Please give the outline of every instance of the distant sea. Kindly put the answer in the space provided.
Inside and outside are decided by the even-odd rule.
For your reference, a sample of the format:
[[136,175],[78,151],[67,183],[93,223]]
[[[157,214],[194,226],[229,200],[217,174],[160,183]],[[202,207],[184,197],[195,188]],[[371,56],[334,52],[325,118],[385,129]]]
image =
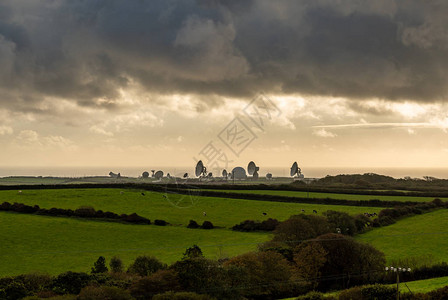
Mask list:
[[[158,170],[163,170],[165,174],[169,173],[173,176],[181,176],[185,173],[192,175],[194,171],[193,167],[100,167],[0,167],[0,177],[17,176],[43,176],[66,177],[105,176],[110,172],[119,173],[123,176],[136,177],[140,176],[142,172],[147,171],[151,173],[151,169]],[[311,167],[309,168],[303,167],[302,171],[307,178],[320,178],[329,175],[374,173],[391,176],[395,178],[402,178],[408,176],[415,178],[421,178],[424,176],[432,176],[438,178],[448,179],[448,168],[377,168],[365,167],[355,168],[333,167],[325,168]],[[281,167],[261,167],[259,172],[260,176],[265,176],[266,173],[272,173],[274,177],[289,177],[289,168]]]

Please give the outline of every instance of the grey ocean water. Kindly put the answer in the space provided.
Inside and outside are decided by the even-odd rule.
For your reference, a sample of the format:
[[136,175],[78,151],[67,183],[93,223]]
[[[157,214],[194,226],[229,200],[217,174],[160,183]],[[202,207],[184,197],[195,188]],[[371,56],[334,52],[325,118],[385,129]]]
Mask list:
[[[173,176],[181,176],[185,173],[194,174],[194,167],[189,167],[151,166],[153,167],[0,167],[0,177],[15,176],[44,176],[67,177],[107,176],[110,171],[116,173],[120,172],[122,176],[137,177],[145,171],[149,172],[153,169],[158,170],[163,170],[165,174],[169,173]],[[431,176],[444,179],[448,178],[448,168],[381,168],[363,167],[355,168],[333,167],[325,168],[309,167],[311,168],[303,167],[302,171],[307,178],[320,178],[329,175],[374,173],[391,176],[395,178],[401,178],[408,176],[415,178],[421,178],[424,176]],[[266,167],[260,166],[260,176],[264,176],[268,172],[277,177],[285,177],[289,176],[289,167]]]

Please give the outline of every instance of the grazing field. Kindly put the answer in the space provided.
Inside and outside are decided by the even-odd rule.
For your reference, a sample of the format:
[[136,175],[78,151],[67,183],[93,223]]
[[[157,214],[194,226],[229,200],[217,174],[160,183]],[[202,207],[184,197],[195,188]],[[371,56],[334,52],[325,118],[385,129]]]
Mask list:
[[[317,198],[321,199],[326,198],[336,199],[353,200],[370,200],[374,199],[384,201],[398,201],[427,202],[432,201],[436,197],[427,197],[405,196],[397,196],[375,195],[348,194],[328,193],[297,191],[266,190],[265,190],[206,190],[209,191],[216,191],[228,193],[237,193],[244,194],[248,193],[252,194],[269,195],[290,197],[311,198]],[[447,200],[446,198],[440,198],[443,200]]]
[[433,256],[436,261],[448,261],[448,209],[441,209],[436,211],[403,219],[392,225],[385,227],[377,228],[371,231],[356,237],[359,241],[367,242],[385,253],[388,260],[396,260],[406,257],[421,257],[429,255]]
[[[200,246],[206,256],[213,259],[232,256],[257,249],[257,244],[268,240],[271,235],[264,233],[244,233],[221,229],[206,230],[172,226],[163,227],[152,225],[135,225],[57,217],[52,217],[0,212],[0,256],[0,276],[15,275],[36,271],[56,274],[70,270],[89,272],[94,261],[102,254],[108,261],[112,256],[119,255],[127,267],[138,255],[145,254],[153,255],[167,263],[173,262],[181,258],[186,248],[196,244]],[[224,245],[218,248],[218,244]]]
[[[429,279],[421,280],[406,282],[406,284],[413,293],[424,293],[441,288],[448,285],[448,277],[441,277],[439,278],[433,278]],[[404,284],[400,284],[400,289],[401,293],[405,293],[409,291]],[[391,286],[396,286],[396,284],[392,284]]]
[[7,201],[11,203],[16,202],[32,205],[38,205],[43,208],[56,208],[75,209],[81,206],[93,206],[96,210],[111,211],[119,214],[126,213],[137,213],[152,220],[161,219],[173,224],[186,226],[191,218],[201,224],[204,220],[211,221],[214,225],[228,228],[247,219],[262,220],[269,218],[275,218],[279,220],[284,220],[295,214],[301,213],[303,208],[309,215],[314,209],[320,214],[328,210],[344,211],[350,214],[359,214],[365,212],[379,212],[382,208],[361,207],[337,205],[329,205],[290,203],[208,197],[158,193],[138,190],[106,189],[57,189],[53,190],[23,190],[21,194],[16,191],[0,191],[0,203]]

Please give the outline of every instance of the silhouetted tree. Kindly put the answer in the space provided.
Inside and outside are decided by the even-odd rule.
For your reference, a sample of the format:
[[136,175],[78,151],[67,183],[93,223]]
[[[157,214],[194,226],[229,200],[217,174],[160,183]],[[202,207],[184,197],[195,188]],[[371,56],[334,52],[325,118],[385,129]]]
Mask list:
[[108,267],[107,269],[105,258],[102,256],[100,256],[94,264],[94,267],[92,267],[91,272],[92,273],[104,273],[108,271]]

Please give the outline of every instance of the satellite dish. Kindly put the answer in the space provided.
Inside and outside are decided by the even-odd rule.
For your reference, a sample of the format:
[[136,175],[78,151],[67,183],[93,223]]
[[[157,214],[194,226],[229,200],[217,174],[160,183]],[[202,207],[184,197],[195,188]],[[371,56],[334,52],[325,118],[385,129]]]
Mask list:
[[266,179],[269,180],[273,179],[272,178],[272,174],[271,173],[267,173],[266,175]]
[[167,173],[167,178],[171,178],[171,177],[170,173]]
[[228,174],[226,170],[224,169],[222,172],[222,177],[227,178]]
[[296,177],[294,178],[299,178],[300,180],[304,179],[304,175],[301,172],[301,168],[299,168],[297,162],[294,162],[291,168],[290,175],[291,176]]
[[154,175],[155,171],[156,170],[151,170],[152,174],[151,177],[155,177],[155,173]]
[[299,170],[297,162],[294,162],[292,166],[291,167],[290,172],[290,176],[294,176],[298,174],[298,168]]
[[213,176],[212,172],[211,172],[209,173],[208,173],[207,177],[210,178],[214,177]]
[[206,174],[206,169],[203,164],[201,160],[199,160],[196,166],[195,170],[195,174],[197,177],[206,176],[207,172]]
[[258,179],[259,175],[258,177],[259,166],[258,168],[252,160],[248,165],[247,169],[250,176],[251,175],[252,175],[254,179]]
[[183,178],[188,178],[189,174],[188,173],[184,173]]
[[159,180],[162,179],[164,174],[163,171],[159,170],[160,171],[155,172],[154,177]]

